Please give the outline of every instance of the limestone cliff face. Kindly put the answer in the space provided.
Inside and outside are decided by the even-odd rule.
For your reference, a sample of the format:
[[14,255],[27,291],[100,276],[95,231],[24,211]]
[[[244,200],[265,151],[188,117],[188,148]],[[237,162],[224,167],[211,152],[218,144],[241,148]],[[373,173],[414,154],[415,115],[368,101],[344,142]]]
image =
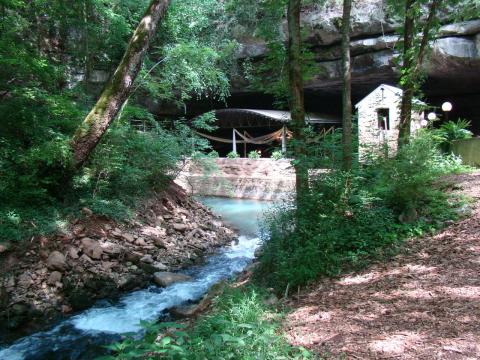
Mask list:
[[[352,12],[352,40],[351,45],[352,55],[354,92],[362,95],[380,82],[395,82],[399,76],[394,62],[398,54],[398,36],[394,30],[402,25],[387,17],[382,0],[364,0],[355,3]],[[438,82],[445,84],[452,82],[460,84],[463,90],[467,86],[473,86],[480,81],[480,19],[446,25],[441,28],[438,38],[433,42],[433,50],[429,60],[425,66],[430,82],[430,89],[433,94],[437,94]],[[342,13],[341,4],[332,4],[321,7],[310,7],[305,9],[302,15],[302,21],[308,33],[306,40],[315,52],[318,65],[318,74],[306,85],[307,89],[319,94],[336,93],[340,90],[340,43],[341,39],[340,24]],[[238,58],[260,58],[265,55],[267,50],[264,41],[260,39],[241,45]],[[245,83],[239,82],[234,90],[243,92]]]

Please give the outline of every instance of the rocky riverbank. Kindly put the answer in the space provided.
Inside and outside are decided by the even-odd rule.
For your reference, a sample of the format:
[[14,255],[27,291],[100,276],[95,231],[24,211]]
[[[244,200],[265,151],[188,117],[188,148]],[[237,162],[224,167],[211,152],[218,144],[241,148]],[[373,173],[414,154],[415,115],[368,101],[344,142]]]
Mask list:
[[41,325],[91,306],[98,299],[115,297],[126,291],[142,288],[157,277],[159,272],[174,271],[200,261],[205,254],[235,239],[235,233],[226,227],[219,218],[201,204],[188,197],[180,187],[172,185],[166,193],[144,203],[134,220],[126,225],[121,225],[109,219],[97,216],[88,209],[82,209],[82,216],[71,223],[68,230],[55,236],[34,238],[28,243],[24,243],[0,256],[1,274],[0,291],[1,329],[3,333],[35,330]]

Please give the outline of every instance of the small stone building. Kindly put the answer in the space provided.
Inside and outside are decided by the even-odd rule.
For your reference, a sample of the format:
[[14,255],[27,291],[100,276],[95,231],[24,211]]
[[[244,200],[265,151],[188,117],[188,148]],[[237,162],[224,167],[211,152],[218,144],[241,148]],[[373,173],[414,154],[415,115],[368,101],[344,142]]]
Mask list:
[[[400,119],[400,108],[403,91],[399,88],[384,84],[382,84],[358,103],[355,106],[358,112],[359,142],[360,147],[358,152],[361,160],[368,150],[381,151],[388,149],[388,154],[392,155],[396,153]],[[422,120],[424,120],[424,113],[419,111],[412,111],[412,121],[411,128],[413,134],[422,126]],[[422,103],[416,102],[420,105]]]

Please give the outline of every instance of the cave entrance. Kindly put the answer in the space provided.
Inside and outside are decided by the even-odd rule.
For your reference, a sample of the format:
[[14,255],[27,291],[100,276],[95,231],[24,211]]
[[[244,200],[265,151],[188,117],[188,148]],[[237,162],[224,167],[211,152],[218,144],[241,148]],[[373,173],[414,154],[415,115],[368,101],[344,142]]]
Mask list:
[[[218,152],[220,157],[225,157],[230,153],[234,151],[241,157],[247,157],[250,152],[254,151],[260,154],[260,157],[269,158],[274,151],[285,152],[288,145],[288,139],[292,137],[288,125],[291,120],[291,115],[289,111],[249,109],[230,109],[215,110],[217,129],[210,133],[197,133],[210,140],[214,150]],[[306,113],[306,122],[312,126],[314,130],[319,132],[341,124],[341,120],[330,115],[326,115],[315,113]]]

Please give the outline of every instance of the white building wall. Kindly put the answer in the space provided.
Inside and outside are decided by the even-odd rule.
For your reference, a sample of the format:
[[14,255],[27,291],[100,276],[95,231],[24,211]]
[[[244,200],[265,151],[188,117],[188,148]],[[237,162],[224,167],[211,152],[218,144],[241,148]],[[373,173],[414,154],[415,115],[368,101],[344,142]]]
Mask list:
[[[401,94],[401,90],[387,85],[382,85],[357,104],[359,133],[359,142],[360,146],[359,153],[360,159],[364,159],[368,152],[381,153],[387,149],[390,156],[394,155],[397,150],[397,143],[399,132],[400,114]],[[378,127],[378,109],[389,109],[389,130],[384,130]],[[415,133],[421,126],[421,122],[423,118],[423,113],[412,113],[412,133]]]

